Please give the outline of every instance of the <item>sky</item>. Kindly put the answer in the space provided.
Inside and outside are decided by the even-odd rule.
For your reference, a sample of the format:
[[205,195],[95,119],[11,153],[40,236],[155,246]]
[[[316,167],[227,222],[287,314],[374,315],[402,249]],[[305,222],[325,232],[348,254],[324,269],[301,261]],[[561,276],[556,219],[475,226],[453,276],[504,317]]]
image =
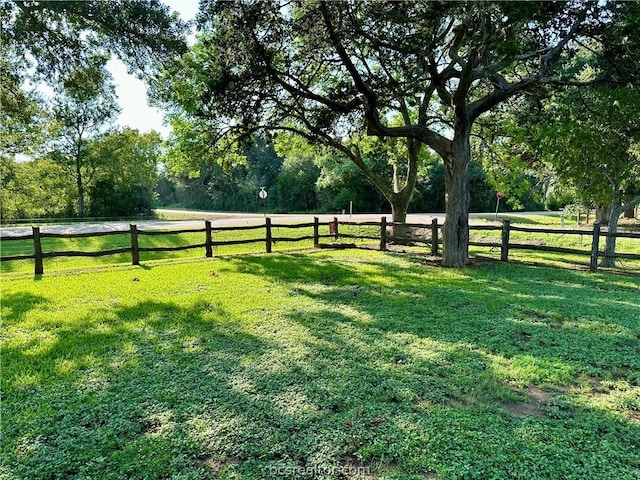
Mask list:
[[[146,86],[144,82],[127,73],[126,67],[119,59],[112,59],[108,62],[107,67],[113,76],[121,110],[117,123],[121,126],[136,129],[142,133],[154,130],[160,132],[165,139],[171,131],[170,127],[163,125],[163,116],[160,110],[149,106],[147,100]],[[198,12],[198,0],[162,0],[162,2],[180,14],[181,18],[186,21],[193,19]]]

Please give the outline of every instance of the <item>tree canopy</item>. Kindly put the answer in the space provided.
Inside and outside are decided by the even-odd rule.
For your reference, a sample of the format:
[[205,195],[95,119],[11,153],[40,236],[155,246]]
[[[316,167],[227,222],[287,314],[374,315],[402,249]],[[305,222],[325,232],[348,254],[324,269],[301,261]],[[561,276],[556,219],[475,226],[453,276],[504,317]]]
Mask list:
[[169,8],[157,0],[96,0],[74,1],[27,1],[9,0],[2,3],[0,10],[3,26],[0,36],[3,54],[8,54],[21,73],[26,74],[28,69],[32,69],[44,78],[52,78],[57,73],[85,64],[87,59],[97,54],[114,54],[123,60],[132,71],[149,73],[152,69],[157,68],[168,58],[185,50],[184,25],[176,13],[171,14]]
[[185,25],[175,13],[171,14],[169,8],[157,0],[26,1],[7,0],[0,3],[0,101],[1,106],[0,147],[5,154],[21,153],[30,155],[43,141],[44,126],[48,120],[43,112],[44,97],[36,92],[37,86],[43,83],[54,87],[72,71],[89,67],[96,57],[110,58],[113,54],[127,64],[130,71],[142,77],[148,77],[159,71],[168,59],[180,54],[186,50]]
[[[222,2],[209,0],[201,1],[200,36],[191,50],[158,85],[159,96],[174,106],[174,112],[204,121],[220,146],[232,146],[227,136],[249,135],[259,129],[295,132],[313,143],[331,146],[351,159],[392,203],[397,199],[411,200],[422,145],[434,150],[444,160],[447,216],[444,232],[444,265],[462,265],[468,262],[468,234],[470,138],[474,121],[506,100],[542,84],[552,85],[585,83],[570,60],[578,39],[602,39],[596,35],[619,14],[617,5],[594,2],[299,2]],[[365,164],[358,146],[359,139],[368,135],[382,139],[399,138],[406,142],[404,190],[388,184]],[[601,72],[597,71],[587,82],[593,81]]]

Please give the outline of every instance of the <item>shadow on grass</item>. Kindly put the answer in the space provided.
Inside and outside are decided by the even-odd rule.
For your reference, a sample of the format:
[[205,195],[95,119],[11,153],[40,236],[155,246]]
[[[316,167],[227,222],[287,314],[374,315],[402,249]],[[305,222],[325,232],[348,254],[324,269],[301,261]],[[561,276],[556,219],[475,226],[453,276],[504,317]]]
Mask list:
[[[339,264],[314,256],[292,255],[284,257],[257,257],[234,259],[239,269],[271,276],[275,281],[296,284],[296,292],[333,306],[348,305],[366,313],[374,319],[371,325],[379,332],[401,332],[448,342],[469,343],[490,353],[499,354],[507,358],[522,355],[568,364],[573,373],[606,375],[605,367],[629,372],[637,384],[640,367],[640,281],[545,268],[498,264],[454,271],[436,269],[425,275],[424,266],[415,263],[414,268],[393,270],[386,263],[368,262],[372,269],[359,276],[343,262]],[[328,284],[323,290],[307,289],[304,284]]]
[[[21,320],[26,313],[34,309],[39,308],[50,302],[45,296],[37,295],[27,292],[17,292],[15,293],[8,293],[2,294],[2,324],[6,326]],[[35,280],[39,280],[37,277]]]
[[[109,311],[105,316],[97,315],[69,325],[63,320],[46,324],[46,346],[41,335],[35,335],[28,341],[2,349],[4,397],[3,431],[6,439],[3,465],[15,465],[14,475],[23,478],[75,478],[110,473],[116,478],[161,478],[171,471],[196,472],[203,470],[193,459],[201,454],[201,442],[192,437],[186,422],[198,416],[206,405],[226,399],[217,406],[222,409],[228,399],[239,411],[247,399],[235,397],[229,383],[231,372],[247,357],[260,355],[266,348],[264,342],[246,331],[222,306],[203,301],[186,310],[173,303],[147,301]],[[16,321],[22,313],[38,304],[38,299],[19,294],[2,299]],[[24,379],[20,365],[28,365],[40,375],[37,384]],[[21,453],[23,448],[30,450],[28,456]]]
[[[185,307],[171,301],[146,301],[99,310],[81,322],[51,324],[47,327],[55,336],[49,348],[38,349],[38,339],[2,353],[11,373],[21,375],[16,365],[36,362],[45,379],[35,388],[15,387],[7,392],[7,414],[16,418],[5,425],[5,464],[14,466],[14,476],[34,479],[88,477],[121,478],[345,478],[342,465],[366,466],[364,479],[388,474],[390,478],[558,478],[633,478],[640,463],[636,447],[640,439],[639,424],[604,409],[581,405],[559,392],[541,408],[541,417],[516,418],[501,405],[519,400],[523,394],[494,356],[521,362],[523,384],[567,386],[582,372],[606,377],[618,372],[631,382],[638,369],[638,284],[628,280],[551,270],[500,265],[460,270],[433,269],[392,256],[378,261],[375,256],[296,255],[236,257],[216,266],[216,277],[235,272],[271,280],[271,288],[282,288],[292,300],[275,310],[258,308],[239,314],[234,306],[244,301],[241,290],[199,297]],[[19,304],[37,304],[15,297]]]
[[[549,395],[543,425],[561,436],[568,423],[577,428],[578,418],[597,428],[587,435],[598,437],[598,430],[613,432],[617,428],[603,424],[623,425],[632,438],[638,439],[639,428],[601,408],[572,405],[572,400],[563,393],[588,378],[625,381],[634,389],[640,382],[640,283],[631,280],[545,268],[499,265],[460,270],[436,270],[426,274],[419,263],[395,270],[386,262],[357,259],[360,269],[350,269],[348,257],[336,262],[324,256],[292,255],[285,257],[258,257],[233,259],[237,269],[272,278],[275,283],[286,283],[295,295],[326,305],[326,309],[312,314],[300,310],[289,317],[306,328],[322,347],[314,356],[318,371],[335,371],[334,365],[355,364],[337,384],[350,389],[348,395],[338,387],[337,399],[328,406],[337,412],[359,412],[357,404],[371,405],[368,424],[393,417],[397,423],[410,431],[400,405],[411,405],[404,413],[409,419],[417,415],[415,405],[438,405],[442,408],[464,408],[462,417],[477,415],[477,409],[493,410],[518,398],[527,397],[526,386],[542,386],[556,393]],[[387,464],[403,463],[410,471],[426,464],[397,453],[405,447],[369,439],[352,453],[374,462],[380,460]],[[506,453],[505,444],[521,452],[523,446],[514,444],[513,439],[501,438],[504,444],[487,446],[472,439],[470,446],[490,456],[494,448]],[[522,475],[543,457],[541,449],[524,448],[529,463]],[[433,355],[412,356],[410,347],[426,343]],[[639,460],[636,455],[628,464],[616,467],[634,469]],[[579,438],[579,428],[558,443]],[[586,467],[572,472],[577,479],[591,469]],[[556,477],[559,471],[550,466],[545,477]],[[314,392],[314,398],[332,398],[330,394]],[[497,418],[478,414],[490,424]],[[363,377],[368,387],[355,387]],[[481,428],[470,417],[464,421]],[[577,467],[564,465],[568,472]],[[453,427],[442,425],[444,432]]]

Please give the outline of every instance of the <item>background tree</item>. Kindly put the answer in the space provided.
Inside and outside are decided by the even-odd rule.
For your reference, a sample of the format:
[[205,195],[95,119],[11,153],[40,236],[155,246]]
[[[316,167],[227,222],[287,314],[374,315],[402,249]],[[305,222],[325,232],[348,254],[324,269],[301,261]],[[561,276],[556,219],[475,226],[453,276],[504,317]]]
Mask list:
[[162,152],[163,141],[159,134],[153,131],[143,134],[133,129],[126,128],[119,131],[111,132],[90,142],[87,149],[88,163],[101,166],[96,173],[94,184],[88,189],[90,216],[103,217],[120,217],[141,214],[150,215],[155,196],[154,191],[158,178],[157,165]]
[[65,76],[54,97],[51,115],[58,127],[55,139],[51,142],[52,148],[50,158],[64,167],[75,182],[77,190],[77,213],[80,218],[85,217],[85,190],[91,183],[96,172],[103,163],[102,159],[88,154],[88,142],[106,128],[116,117],[119,111],[115,94],[115,88],[111,81],[111,76],[105,67],[107,59],[103,57],[92,57],[88,66],[71,71]]
[[66,217],[72,213],[75,196],[73,183],[62,167],[49,159],[43,158],[27,162],[16,162],[6,157],[0,157],[0,218],[4,223],[20,219]]
[[[352,162],[350,157],[333,147],[311,143],[303,137],[288,132],[278,133],[278,139],[276,143],[277,151],[286,158],[314,158],[316,164],[320,169],[320,177],[317,182],[321,195],[329,210],[346,210],[351,202],[355,201],[356,211],[379,212],[384,210],[389,201],[385,201],[385,194],[367,177],[363,177],[361,168]],[[388,185],[393,193],[392,211],[396,220],[399,214],[405,220],[410,198],[404,198],[399,192],[413,192],[417,176],[412,181],[413,187],[407,187],[406,181],[403,185],[401,168],[408,154],[401,139],[380,140],[374,137],[356,136],[349,140],[364,166],[381,181]],[[401,234],[396,227],[396,235]]]
[[320,174],[320,170],[311,156],[296,156],[292,155],[284,158],[281,170],[277,178],[277,190],[279,202],[279,209],[285,212],[306,211],[315,211],[319,206],[316,183]]
[[[269,206],[275,206],[278,202],[277,180],[283,160],[276,154],[272,139],[268,136],[254,136],[237,145],[239,153],[229,154],[218,158],[216,149],[212,147],[211,136],[213,132],[200,122],[191,120],[181,116],[173,116],[172,121],[173,131],[167,142],[167,150],[163,157],[163,163],[167,170],[166,177],[174,181],[175,187],[172,192],[165,183],[164,192],[170,195],[176,204],[184,207],[222,210],[229,211],[257,211],[261,206],[256,193],[264,186],[269,192]],[[167,198],[160,197],[160,202],[167,205]]]
[[89,67],[95,58],[101,56],[108,58],[115,55],[126,63],[131,71],[142,77],[149,77],[160,70],[164,61],[186,50],[185,26],[176,14],[170,14],[169,8],[156,0],[120,0],[50,1],[34,2],[7,0],[0,3],[0,101],[1,106],[0,147],[4,153],[32,155],[36,146],[44,144],[47,119],[43,112],[43,99],[33,92],[41,82],[54,87],[74,70]]
[[254,187],[252,192],[253,198],[257,198],[257,192],[263,187],[268,190],[269,194],[268,201],[270,205],[275,205],[279,203],[278,180],[278,175],[280,174],[283,162],[283,158],[277,154],[272,138],[268,135],[256,135],[243,145],[243,152],[246,159],[247,166],[252,178]]
[[[91,120],[89,111],[101,102],[107,121],[110,117],[107,106],[112,99],[112,89],[106,88],[92,96],[88,91],[97,86],[97,76],[104,74],[104,65],[96,63],[98,59],[107,59],[115,55],[126,63],[130,70],[145,78],[159,71],[166,60],[185,51],[185,26],[176,14],[170,14],[169,8],[156,0],[106,0],[29,2],[8,0],[0,3],[0,104],[0,153],[7,161],[20,155],[38,159],[48,145],[55,144],[56,148],[49,158],[70,169],[71,175],[77,180],[79,214],[84,215],[84,190],[94,165],[83,154],[89,132],[73,122],[73,109],[80,113],[86,126],[100,119],[94,116]],[[53,87],[55,94],[53,113],[46,111],[46,97],[35,93],[40,83]],[[57,118],[58,133],[50,131],[55,122],[50,121],[54,111]],[[84,162],[80,169],[73,168],[72,156]],[[83,112],[81,106],[88,98],[93,97]],[[29,171],[44,162],[39,162],[23,169]],[[55,138],[61,131],[64,138]],[[40,212],[38,208],[26,211]]]
[[533,125],[539,122],[540,100],[549,92],[545,91],[536,93],[532,92],[525,98],[514,99],[504,104],[490,115],[478,121],[472,144],[473,155],[481,164],[487,176],[487,182],[494,187],[494,192],[502,192],[504,196],[501,205],[520,210],[539,210],[544,208],[557,209],[568,203],[576,203],[576,197],[563,187],[555,169],[541,158],[524,137],[524,133],[519,123],[525,119]]
[[[151,206],[154,199],[154,188],[158,177],[156,166],[161,153],[162,140],[157,132],[139,134],[136,130],[125,129],[106,133],[88,140],[84,147],[86,153],[85,165],[96,166],[91,183],[85,191],[87,212],[92,216],[111,217],[151,213]],[[52,160],[57,157],[55,153],[41,156],[29,161],[15,161],[8,157],[0,157],[2,170],[2,221],[31,218],[71,217],[77,210],[77,186],[73,176],[69,174],[68,166]]]
[[[445,165],[446,213],[443,263],[452,267],[468,263],[468,235],[470,139],[475,120],[506,100],[538,85],[577,81],[565,67],[564,54],[578,36],[590,34],[616,13],[616,6],[594,2],[527,3],[433,2],[262,2],[253,1],[231,2],[201,1],[200,27],[202,31],[196,44],[160,86],[161,96],[187,113],[206,122],[218,133],[211,138],[217,142],[226,135],[250,135],[258,129],[295,132],[313,143],[331,146],[352,160],[397,210],[402,211],[413,195],[422,146],[431,148],[443,159]],[[369,168],[352,139],[365,134],[382,138],[404,138],[407,157],[403,166],[402,190],[397,191]]]
[[[349,210],[351,204],[354,212],[382,212],[387,210],[388,202],[378,189],[374,188],[371,183],[363,180],[362,171],[352,162],[330,149],[325,149],[324,154],[316,156],[315,160],[320,170],[320,174],[316,183],[319,201],[325,211],[341,212]],[[375,164],[368,163],[370,169],[380,171],[387,167],[386,163],[379,162]]]
[[[520,117],[520,131],[515,133],[520,135],[520,148],[538,156],[544,165],[550,165],[561,179],[573,187],[582,203],[590,206],[607,206],[600,210],[600,220],[609,225],[609,232],[616,233],[619,218],[624,211],[640,203],[640,159],[633,154],[633,145],[640,141],[640,122],[636,113],[640,107],[640,91],[628,87],[610,88],[600,86],[578,91],[568,91],[555,94],[541,103],[534,120]],[[613,266],[615,247],[615,237],[607,237],[604,266]]]

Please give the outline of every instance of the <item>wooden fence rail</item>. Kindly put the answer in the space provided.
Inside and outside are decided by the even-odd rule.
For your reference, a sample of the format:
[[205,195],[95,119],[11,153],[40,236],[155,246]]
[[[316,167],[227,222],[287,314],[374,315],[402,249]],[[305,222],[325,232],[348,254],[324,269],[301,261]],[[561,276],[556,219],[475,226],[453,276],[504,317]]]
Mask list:
[[[272,224],[270,218],[266,218],[264,224],[258,225],[215,227],[216,232],[264,230],[265,234],[263,238],[242,239],[218,241],[213,238],[214,230],[210,221],[205,221],[205,228],[165,230],[139,230],[135,224],[131,224],[128,230],[120,230],[104,232],[89,232],[68,234],[41,232],[38,226],[32,227],[32,233],[28,235],[10,236],[4,236],[0,240],[4,242],[33,240],[33,253],[7,256],[0,257],[0,262],[34,259],[34,274],[39,275],[44,273],[44,259],[58,257],[97,257],[127,253],[131,255],[131,265],[140,265],[140,253],[149,252],[168,252],[204,248],[206,257],[213,257],[213,247],[259,243],[264,242],[266,252],[271,253],[273,244],[277,242],[296,242],[312,240],[315,247],[320,246],[320,239],[331,238],[338,238],[335,234],[320,235],[320,225],[328,226],[330,222],[321,223],[316,217],[313,223],[287,224]],[[130,246],[96,251],[67,250],[63,251],[43,251],[42,238],[72,239],[109,236],[111,235],[127,235],[130,239]],[[141,236],[158,236],[184,234],[187,233],[205,233],[205,241],[201,243],[172,246],[144,247],[140,246],[139,240]],[[273,228],[286,229],[313,228],[313,234],[295,237],[273,236],[272,232]]]
[[[313,222],[294,224],[273,224],[270,218],[265,218],[265,223],[259,225],[218,227],[214,229],[210,221],[205,221],[205,228],[168,230],[139,230],[135,224],[130,224],[129,229],[116,231],[66,234],[41,232],[40,227],[34,226],[30,235],[5,236],[0,239],[3,242],[33,240],[33,254],[24,254],[0,257],[0,262],[33,259],[35,275],[44,273],[43,259],[57,257],[93,257],[129,253],[133,265],[140,265],[140,252],[167,252],[205,248],[205,257],[212,257],[214,247],[265,242],[265,252],[271,253],[273,244],[277,242],[295,242],[312,240],[314,248],[322,247],[320,239],[333,239],[335,243],[340,239],[374,240],[379,242],[379,250],[386,250],[388,243],[397,240],[389,234],[389,229],[398,226],[427,230],[430,234],[428,238],[417,240],[431,246],[431,255],[437,255],[441,244],[440,233],[442,227],[435,218],[430,225],[409,223],[399,224],[387,221],[386,217],[382,217],[380,222],[339,222],[343,226],[374,227],[378,228],[378,233],[369,235],[340,232],[338,218],[322,224],[316,216]],[[604,252],[600,250],[600,237],[640,239],[640,233],[624,232],[611,233],[602,231],[600,223],[595,223],[593,230],[544,228],[517,226],[513,226],[509,220],[503,220],[502,225],[469,225],[469,231],[501,231],[500,241],[470,241],[468,245],[496,248],[500,248],[500,259],[508,262],[510,250],[529,250],[590,256],[590,271],[596,271],[599,258],[604,256]],[[128,235],[130,239],[130,246],[97,251],[43,251],[42,238],[72,239],[107,236],[109,235]],[[510,232],[541,233],[563,235],[578,235],[591,237],[591,250],[512,242]],[[140,247],[139,236],[177,235],[187,233],[205,233],[204,243],[174,246]],[[260,238],[242,239],[218,241],[214,239],[214,232],[264,230],[264,236]],[[273,228],[284,229],[312,228],[312,234],[294,237],[273,237]],[[640,254],[624,253],[616,253],[614,257],[640,261]],[[329,226],[329,234],[320,234],[320,226]]]

